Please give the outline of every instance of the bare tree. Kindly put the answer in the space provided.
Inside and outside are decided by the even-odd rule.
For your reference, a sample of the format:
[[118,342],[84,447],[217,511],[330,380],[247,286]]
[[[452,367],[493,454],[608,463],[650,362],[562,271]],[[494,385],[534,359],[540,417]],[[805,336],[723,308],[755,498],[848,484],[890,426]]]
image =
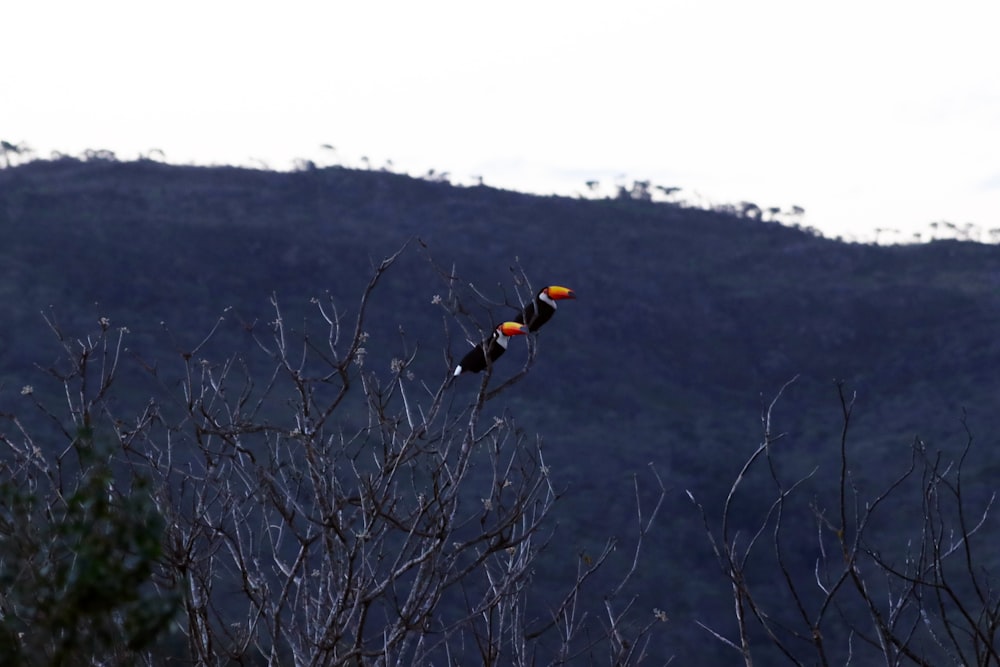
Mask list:
[[649,180],[634,180],[630,193],[632,199],[640,201],[651,201],[652,195],[650,191],[651,183]]
[[744,218],[756,221],[760,221],[763,215],[762,210],[758,205],[752,202],[743,201],[745,202],[740,202],[739,206],[740,216]]
[[[494,401],[531,370],[534,354],[499,383],[500,369],[488,368],[472,398],[459,398],[447,371],[437,387],[415,380],[410,371],[418,352],[403,339],[403,353],[386,369],[369,368],[365,317],[380,280],[402,251],[376,265],[353,316],[342,313],[332,299],[313,302],[323,331],[296,330],[285,318],[277,297],[272,299],[273,319],[264,326],[227,312],[195,347],[177,346],[175,373],[159,362],[136,359],[164,394],[138,413],[124,418],[112,392],[120,372],[121,344],[105,319],[99,336],[75,340],[51,324],[65,345],[66,366],[53,374],[61,384],[74,422],[85,423],[113,439],[128,479],[147,479],[164,527],[160,564],[151,580],[163,600],[178,594],[183,603],[174,628],[188,657],[200,664],[257,663],[305,665],[564,664],[602,652],[611,665],[635,664],[645,657],[651,632],[665,615],[638,609],[622,591],[635,570],[639,552],[666,493],[653,470],[659,494],[652,508],[641,506],[636,481],[635,549],[631,567],[604,597],[604,609],[582,609],[581,591],[618,545],[612,538],[598,555],[580,561],[574,582],[555,599],[539,591],[531,575],[554,533],[548,518],[560,495],[544,457],[541,439],[528,437],[508,411],[495,408]],[[214,358],[213,345],[234,322],[253,341],[250,349]],[[445,322],[466,317],[457,277],[446,275]],[[35,456],[30,445],[9,445],[23,457]],[[155,654],[148,650],[132,657],[155,663]],[[56,422],[55,412],[38,400],[38,406]]]
[[26,160],[30,159],[34,152],[25,142],[15,143],[4,140],[0,142],[0,156],[3,160],[3,168],[9,168],[22,159]]
[[[703,507],[698,505],[717,559],[731,585],[735,614],[735,636],[703,624],[716,638],[737,651],[747,666],[763,655],[771,665],[778,655],[793,664],[1000,665],[996,634],[1000,624],[1000,597],[991,580],[989,560],[995,539],[987,535],[995,492],[986,493],[986,499],[973,507],[962,475],[973,440],[966,425],[966,445],[954,462],[931,452],[919,438],[913,444],[910,458],[880,492],[865,494],[855,477],[857,462],[848,438],[855,398],[837,383],[842,422],[835,490],[826,501],[803,499],[804,489],[817,470],[787,482],[780,473],[780,434],[774,431],[771,414],[787,383],[762,414],[763,440],[743,465],[726,498],[720,524],[713,528]],[[774,491],[758,523],[743,532],[734,527],[738,495],[757,469]],[[904,524],[906,539],[891,539],[881,527]],[[802,553],[816,554],[806,568],[799,567]],[[811,530],[803,530],[800,521],[811,516]],[[782,593],[781,602],[775,602],[775,591]]]
[[88,161],[105,162],[117,162],[117,157],[113,151],[106,149],[86,149],[82,154],[84,159]]
[[124,333],[111,331],[107,319],[100,320],[100,333],[83,340],[67,339],[51,316],[48,320],[66,356],[47,370],[64,389],[69,409],[68,419],[49,409],[30,384],[20,389],[24,401],[33,402],[45,419],[32,430],[32,419],[5,412],[0,418],[0,478],[0,663],[7,665],[134,665],[168,627],[180,600],[174,592],[155,589],[154,574],[160,566],[165,524],[151,495],[151,481],[142,475],[122,476],[114,448],[98,435],[99,405],[117,374]]
[[658,185],[654,188],[661,192],[665,197],[672,200],[674,196],[683,189],[675,186],[664,186]]

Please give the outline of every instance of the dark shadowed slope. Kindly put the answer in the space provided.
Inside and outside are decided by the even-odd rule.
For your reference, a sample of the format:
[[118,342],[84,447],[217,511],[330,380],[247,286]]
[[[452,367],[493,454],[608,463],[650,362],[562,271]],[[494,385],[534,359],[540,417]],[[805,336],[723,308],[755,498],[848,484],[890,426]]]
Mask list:
[[[6,327],[0,335],[1,409],[12,411],[35,363],[47,364],[58,352],[39,314],[51,308],[74,335],[84,335],[102,315],[131,330],[131,347],[148,355],[167,344],[160,323],[195,341],[228,306],[247,319],[269,317],[268,296],[278,294],[290,317],[309,318],[309,299],[330,292],[347,312],[354,307],[372,263],[418,237],[386,277],[368,323],[371,368],[386,369],[404,337],[421,350],[414,370],[435,385],[451,372],[445,353],[463,355],[468,344],[453,322],[446,341],[442,309],[431,302],[445,287],[426,255],[460,277],[467,298],[476,290],[512,306],[472,311],[484,331],[517,313],[512,268],[517,263],[537,288],[545,284],[570,284],[579,296],[538,334],[539,360],[529,377],[506,395],[521,427],[543,436],[553,474],[567,488],[560,540],[573,553],[630,524],[630,475],[655,464],[676,497],[649,549],[641,580],[648,590],[674,590],[674,599],[642,599],[640,605],[669,609],[678,632],[655,649],[682,655],[705,639],[692,631],[687,617],[730,613],[725,589],[707,595],[703,582],[715,576],[698,523],[683,500],[683,489],[697,490],[708,503],[716,502],[759,437],[759,408],[787,379],[799,376],[779,409],[793,470],[831,464],[839,425],[833,380],[842,378],[858,396],[857,434],[868,457],[860,478],[878,478],[917,433],[937,443],[956,436],[963,407],[973,428],[988,441],[1000,426],[995,400],[1000,391],[1000,248],[945,241],[923,246],[883,247],[840,243],[793,229],[711,212],[636,201],[591,201],[531,196],[483,187],[459,188],[388,173],[329,168],[295,173],[169,166],[153,162],[123,163],[62,160],[0,170],[0,259],[4,268],[0,292]],[[502,362],[515,368],[524,358],[524,345],[513,344]],[[470,391],[479,378],[460,377],[454,391]],[[982,472],[1000,465],[995,455]]]

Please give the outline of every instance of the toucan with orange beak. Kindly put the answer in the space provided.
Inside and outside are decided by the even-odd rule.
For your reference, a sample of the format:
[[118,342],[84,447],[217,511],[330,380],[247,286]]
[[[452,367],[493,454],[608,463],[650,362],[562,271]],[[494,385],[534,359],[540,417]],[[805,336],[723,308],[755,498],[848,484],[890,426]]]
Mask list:
[[522,322],[506,321],[496,327],[488,341],[473,347],[462,359],[454,371],[454,377],[466,372],[473,372],[477,373],[487,368],[487,354],[490,363],[495,362],[506,350],[511,336],[527,334],[529,330]]
[[523,312],[514,318],[514,321],[526,324],[530,332],[535,332],[553,316],[557,308],[557,302],[566,299],[575,299],[575,293],[567,287],[553,285],[542,288],[535,296],[531,302],[526,305]]

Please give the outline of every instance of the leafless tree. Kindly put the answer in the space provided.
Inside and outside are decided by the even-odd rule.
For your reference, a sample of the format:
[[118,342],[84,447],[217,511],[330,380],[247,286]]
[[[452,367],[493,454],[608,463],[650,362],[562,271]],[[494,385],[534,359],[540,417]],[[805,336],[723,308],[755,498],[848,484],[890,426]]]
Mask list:
[[763,214],[761,208],[753,202],[745,202],[740,202],[739,206],[740,216],[744,218],[756,221],[760,221]]
[[[725,500],[720,523],[713,526],[702,506],[698,504],[716,557],[731,585],[735,614],[735,635],[704,624],[711,634],[739,653],[746,666],[765,656],[768,665],[780,656],[797,665],[883,664],[888,665],[1000,665],[996,631],[1000,628],[1000,596],[993,583],[990,564],[996,537],[986,533],[997,527],[990,514],[996,492],[989,491],[973,504],[962,473],[974,439],[966,426],[966,444],[954,462],[932,452],[918,438],[894,479],[877,493],[865,493],[856,478],[858,463],[848,438],[856,398],[837,384],[842,423],[835,489],[827,501],[804,499],[805,488],[819,468],[788,482],[780,472],[781,436],[772,426],[772,411],[784,387],[762,414],[763,440],[742,467]],[[772,494],[762,517],[748,530],[737,530],[735,514],[743,488],[755,474],[771,485]],[[803,553],[815,554],[811,564],[798,568]],[[784,595],[775,603],[775,590]]]
[[658,185],[654,187],[664,195],[663,196],[669,199],[669,200],[673,200],[674,196],[683,189],[675,186],[662,186]]
[[[498,665],[565,664],[602,654],[610,665],[634,664],[645,658],[651,632],[665,615],[634,608],[634,600],[622,593],[666,493],[657,474],[651,473],[660,493],[653,507],[642,506],[637,482],[633,565],[604,596],[604,609],[584,609],[581,592],[619,544],[610,538],[601,552],[580,560],[573,583],[556,598],[540,592],[532,573],[554,534],[549,516],[560,495],[539,439],[528,436],[508,411],[495,408],[495,400],[532,369],[533,347],[521,369],[487,369],[472,398],[458,398],[450,372],[435,387],[416,380],[409,370],[419,352],[404,341],[404,353],[385,370],[368,365],[366,315],[380,280],[404,250],[378,263],[350,318],[331,299],[314,301],[322,331],[297,330],[285,318],[277,297],[272,299],[273,319],[262,325],[227,312],[198,344],[188,348],[178,343],[174,366],[136,357],[144,375],[164,390],[138,414],[123,415],[112,389],[120,380],[125,333],[102,319],[100,335],[76,340],[50,321],[64,347],[66,362],[51,374],[62,385],[74,428],[85,426],[113,440],[120,476],[151,481],[151,495],[164,522],[161,557],[151,584],[164,600],[173,594],[183,601],[173,629],[185,655],[198,664],[383,665],[470,664]],[[444,322],[465,317],[458,279],[444,271],[446,296],[435,299],[444,309]],[[250,349],[214,357],[213,343],[233,324],[250,335]],[[32,440],[5,439],[9,450],[41,467],[54,465]],[[58,411],[37,397],[37,406],[59,424]],[[135,661],[157,662],[150,651],[131,654]]]
[[19,161],[24,160],[30,160],[34,152],[25,142],[15,143],[4,140],[0,142],[0,157],[3,161],[3,168],[9,168]]

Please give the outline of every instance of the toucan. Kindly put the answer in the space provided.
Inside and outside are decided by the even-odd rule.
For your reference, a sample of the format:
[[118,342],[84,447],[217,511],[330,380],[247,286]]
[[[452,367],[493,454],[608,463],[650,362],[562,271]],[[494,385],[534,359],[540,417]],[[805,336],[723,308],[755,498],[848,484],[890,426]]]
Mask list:
[[575,293],[571,289],[561,286],[554,285],[541,288],[532,301],[525,306],[524,311],[515,317],[513,321],[527,324],[529,331],[535,332],[553,316],[557,307],[557,301],[565,299],[575,299]]
[[486,349],[491,363],[505,352],[511,336],[527,334],[529,329],[521,322],[507,321],[497,326],[494,330],[490,338],[485,344],[475,345],[462,359],[454,372],[454,377],[466,372],[479,372],[485,369],[487,365]]

